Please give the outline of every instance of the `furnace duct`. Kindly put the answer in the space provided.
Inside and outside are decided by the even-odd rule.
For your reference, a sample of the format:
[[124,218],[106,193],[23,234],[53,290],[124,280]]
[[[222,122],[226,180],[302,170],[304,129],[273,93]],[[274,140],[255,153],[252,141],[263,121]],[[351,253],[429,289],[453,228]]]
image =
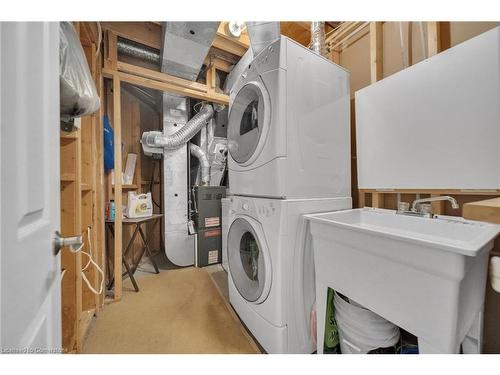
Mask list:
[[155,50],[151,48],[146,47],[138,43],[121,39],[118,39],[117,44],[117,51],[120,53],[143,60],[144,60],[157,65],[160,63],[160,54]]
[[205,104],[198,113],[187,122],[186,125],[172,135],[165,135],[158,131],[154,131],[144,132],[142,136],[141,142],[144,146],[156,148],[161,148],[169,150],[174,150],[185,144],[197,134],[201,129],[214,115],[214,110],[211,104]]
[[246,22],[247,30],[249,37],[253,56],[257,56],[262,50],[275,41],[280,38],[280,27],[279,22]]
[[311,50],[320,55],[326,57],[325,34],[325,22],[321,21],[312,21],[311,24]]
[[190,142],[190,153],[199,160],[201,172],[201,185],[210,185],[210,165],[208,157],[206,152],[200,147]]

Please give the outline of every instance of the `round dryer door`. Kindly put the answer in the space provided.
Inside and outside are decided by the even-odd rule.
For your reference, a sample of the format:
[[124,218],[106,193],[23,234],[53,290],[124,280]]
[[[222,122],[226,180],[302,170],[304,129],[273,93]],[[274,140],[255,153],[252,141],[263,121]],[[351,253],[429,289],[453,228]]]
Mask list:
[[232,103],[229,116],[228,135],[228,147],[232,158],[239,164],[245,166],[254,161],[262,149],[266,137],[270,119],[270,102],[268,93],[261,81],[254,81],[246,84],[239,90]]
[[240,218],[234,220],[229,230],[227,245],[229,272],[236,287],[241,296],[250,302],[260,303],[264,301],[269,293],[271,282],[271,266],[269,256],[262,233],[257,226],[255,221],[249,218]]

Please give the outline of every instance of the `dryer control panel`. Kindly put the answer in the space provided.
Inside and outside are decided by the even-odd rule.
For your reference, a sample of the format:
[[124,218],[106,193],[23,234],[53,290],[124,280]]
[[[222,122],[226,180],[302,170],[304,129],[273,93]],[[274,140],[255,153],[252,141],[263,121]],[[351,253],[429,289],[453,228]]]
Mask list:
[[246,83],[250,82],[266,72],[278,69],[279,68],[286,69],[286,46],[287,42],[291,42],[285,37],[281,35],[281,38],[268,46],[258,54],[246,68],[241,75],[241,77],[232,88],[230,92],[230,97],[234,97],[234,94],[238,92]]

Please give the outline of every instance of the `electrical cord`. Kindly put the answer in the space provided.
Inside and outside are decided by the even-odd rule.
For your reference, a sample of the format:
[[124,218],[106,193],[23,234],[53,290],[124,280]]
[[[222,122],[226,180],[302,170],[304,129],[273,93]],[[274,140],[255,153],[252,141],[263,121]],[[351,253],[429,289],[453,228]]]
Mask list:
[[[78,249],[73,249],[71,245],[66,247],[73,253],[77,253],[80,252],[88,257],[88,261],[81,271],[81,275],[83,280],[84,280],[88,287],[93,293],[98,295],[102,294],[104,287],[104,272],[94,260],[93,258],[92,245],[90,238],[91,238],[91,228],[89,225],[87,228],[87,239],[89,246],[89,253],[82,250],[84,246],[85,242],[84,237],[82,242],[82,243]],[[99,292],[93,287],[88,279],[85,274],[85,272],[91,264],[92,264],[101,276],[101,280],[100,287]],[[65,275],[68,269],[63,269],[61,275],[61,282]]]
[[[89,246],[89,253],[82,250],[82,254],[86,255],[89,259],[86,265],[82,268],[81,273],[82,278],[85,282],[90,290],[95,294],[99,295],[102,293],[104,286],[104,272],[99,266],[93,259],[92,246],[90,238],[91,231],[91,227],[88,225],[87,232],[87,239]],[[100,287],[99,292],[92,286],[90,282],[87,278],[85,272],[91,263],[101,276],[101,280]]]

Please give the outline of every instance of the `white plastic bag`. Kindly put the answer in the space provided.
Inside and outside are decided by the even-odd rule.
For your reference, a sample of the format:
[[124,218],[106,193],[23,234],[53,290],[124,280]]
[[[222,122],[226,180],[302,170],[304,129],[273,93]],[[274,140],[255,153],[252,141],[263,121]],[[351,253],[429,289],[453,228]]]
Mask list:
[[71,22],[60,22],[60,46],[59,50],[60,60],[60,109],[62,117],[73,118],[91,114],[98,110],[100,106],[100,102],[95,85],[90,72],[86,57],[77,34]]

